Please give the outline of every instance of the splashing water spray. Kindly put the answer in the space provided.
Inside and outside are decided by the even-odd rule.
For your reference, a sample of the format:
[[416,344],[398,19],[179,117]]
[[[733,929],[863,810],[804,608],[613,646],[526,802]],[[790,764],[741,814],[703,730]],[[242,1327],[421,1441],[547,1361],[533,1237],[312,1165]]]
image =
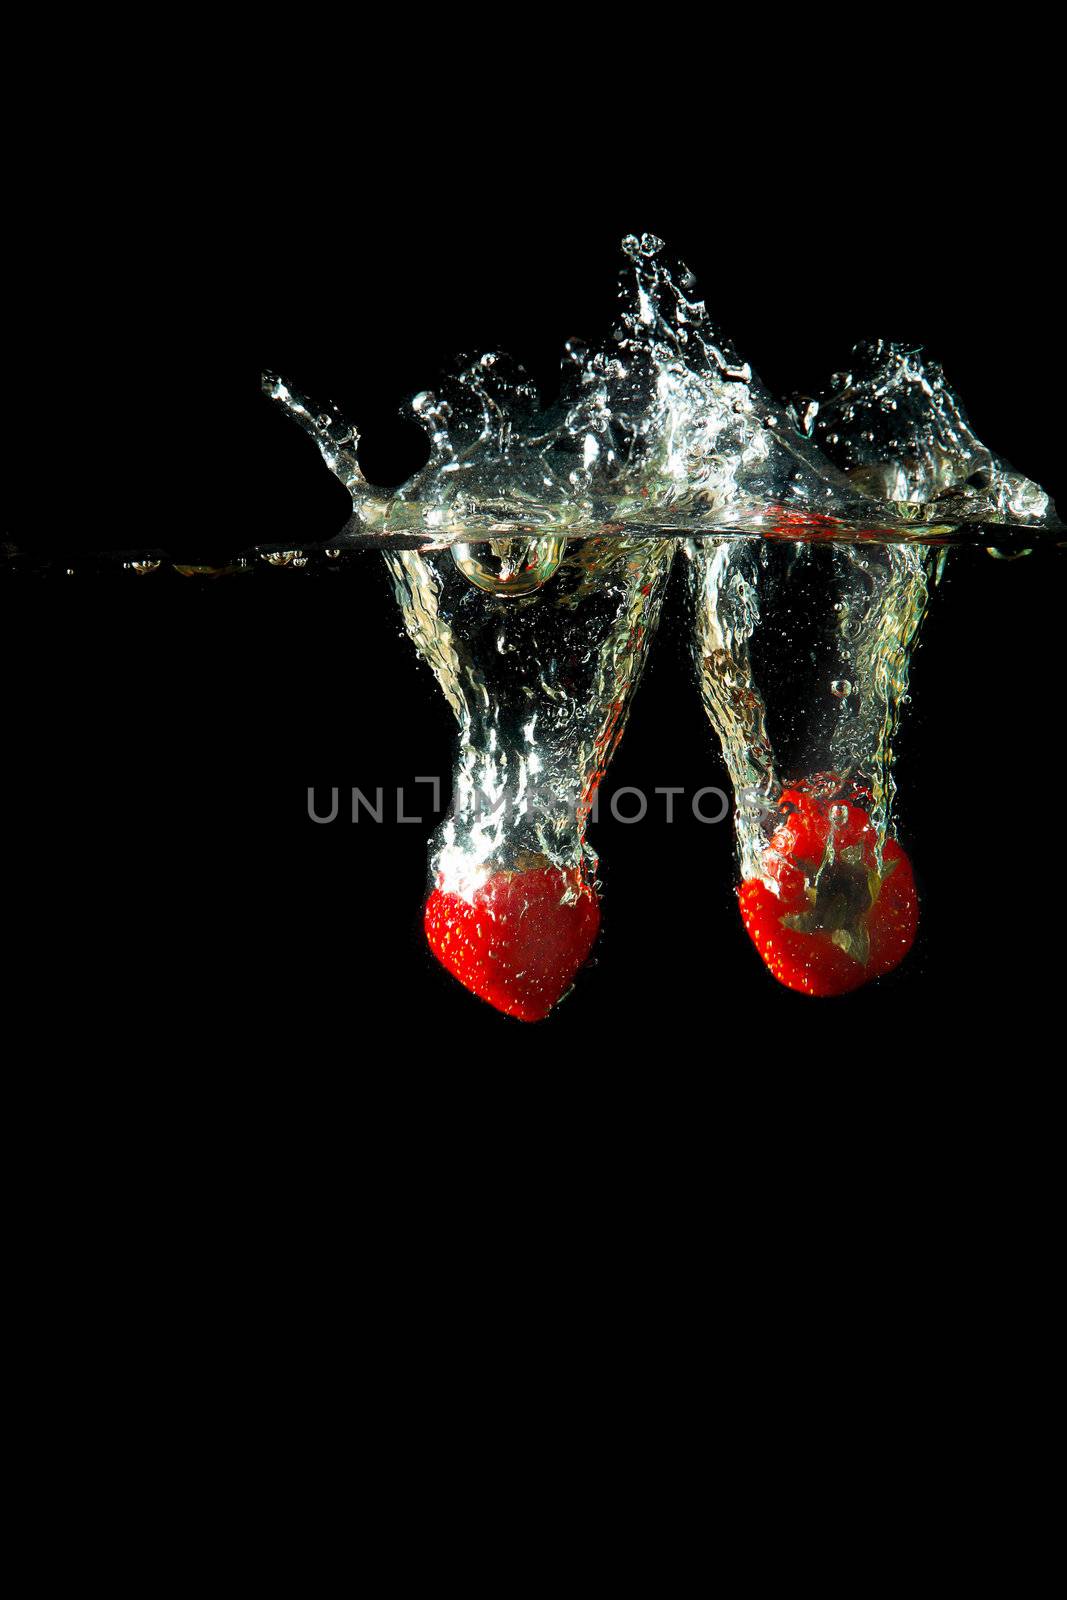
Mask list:
[[411,403],[432,444],[427,466],[395,491],[370,486],[359,469],[357,430],[270,374],[263,387],[306,429],[352,498],[352,515],[331,550],[382,549],[409,636],[438,681],[460,727],[451,810],[432,840],[425,931],[433,954],[468,989],[510,1016],[543,1019],[567,991],[594,945],[600,920],[597,860],[585,833],[598,786],[618,742],[659,616],[673,560],[686,562],[697,678],[734,787],[742,920],[765,965],[783,985],[813,995],[838,995],[892,970],[915,937],[919,908],[910,861],[894,836],[893,738],[907,689],[910,653],[950,544],[966,539],[1006,548],[1062,529],[1046,494],[979,443],[938,368],[900,345],[864,344],[824,395],[777,404],[712,324],[685,267],[668,268],[660,240],[626,237],[620,324],[609,348],[567,344],[561,397],[546,410],[522,370],[491,352]]

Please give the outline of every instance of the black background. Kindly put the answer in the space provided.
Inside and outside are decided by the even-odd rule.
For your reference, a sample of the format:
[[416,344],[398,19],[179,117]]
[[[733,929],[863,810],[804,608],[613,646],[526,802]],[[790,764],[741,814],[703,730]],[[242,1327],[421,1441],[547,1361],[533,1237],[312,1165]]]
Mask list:
[[[158,1508],[218,1477],[228,1519],[248,1482],[245,1441],[285,1487],[265,1542],[259,1495],[240,1560],[293,1526],[292,1463],[314,1485],[315,1536],[299,1540],[301,1573],[366,1462],[376,1522],[396,1506],[389,1560],[406,1559],[421,1539],[420,1512],[461,1476],[464,1445],[526,1448],[522,1400],[532,1389],[569,1445],[591,1414],[619,1441],[654,1413],[691,1434],[714,1397],[713,1466],[759,1454],[763,1489],[810,1483],[822,1445],[894,1527],[862,1550],[906,1547],[927,1482],[954,1570],[972,1549],[987,1568],[1004,1527],[1007,1567],[1031,1547],[1041,1456],[1018,1436],[1047,1412],[1061,1122],[1062,556],[1007,563],[957,551],[916,655],[903,734],[898,821],[923,894],[923,923],[911,956],[883,983],[837,1002],[808,1002],[775,986],[740,929],[728,828],[599,825],[605,916],[595,964],[552,1018],[535,1028],[499,1017],[457,987],[425,951],[425,827],[314,827],[307,786],[405,784],[449,771],[454,731],[437,687],[402,634],[380,563],[316,580],[260,566],[251,579],[94,576],[87,552],[160,545],[176,555],[218,560],[259,541],[327,538],[345,520],[345,498],[312,447],[258,392],[266,364],[341,404],[364,434],[362,460],[372,478],[412,467],[413,435],[395,419],[457,349],[504,346],[551,388],[563,338],[608,329],[622,234],[650,229],[696,269],[711,310],[773,391],[815,384],[866,334],[921,341],[942,359],[981,436],[1067,507],[1062,448],[1062,86],[1058,43],[1019,17],[597,10],[141,16],[132,28],[50,15],[34,53],[10,50],[4,312],[2,535],[56,575],[0,574],[4,756],[2,933],[12,1396],[31,1412],[23,1459],[77,1485],[133,1489],[149,1552]],[[607,786],[724,783],[672,606]],[[1025,1540],[1005,1515],[1005,1464],[1027,1495]],[[477,1557],[468,1505],[449,1518],[449,1547]],[[189,1461],[178,1496],[160,1495],[157,1457]],[[871,1493],[871,1464],[906,1456],[887,1497]],[[113,1515],[88,1518],[113,1555]]]
[[[544,1025],[511,1023],[466,994],[427,954],[420,927],[428,827],[315,827],[306,816],[307,786],[388,788],[452,767],[453,727],[439,690],[405,638],[377,557],[332,578],[258,568],[248,580],[93,575],[89,552],[147,546],[210,562],[257,543],[328,539],[348,509],[312,445],[258,393],[263,365],[342,405],[363,430],[366,472],[388,482],[417,464],[419,443],[396,409],[460,349],[507,347],[551,390],[563,339],[608,330],[621,234],[651,229],[691,262],[713,314],[775,392],[821,383],[862,335],[911,339],[940,356],[981,437],[1067,506],[1062,444],[1061,106],[1059,51],[1024,29],[954,14],[949,53],[934,59],[934,17],[895,12],[863,39],[855,14],[787,32],[774,12],[595,16],[583,46],[577,15],[450,13],[434,38],[422,13],[398,12],[392,41],[362,12],[331,23],[315,13],[241,19],[238,50],[222,49],[222,20],[168,19],[165,47],[123,39],[114,94],[86,50],[69,130],[49,48],[40,56],[49,81],[12,133],[7,214],[18,278],[5,310],[3,539],[60,570],[0,577],[5,772],[3,958],[11,1249],[21,1267],[10,1320],[46,1371],[12,1365],[50,1464],[123,1442],[118,1407],[132,1393],[137,1466],[147,1440],[188,1438],[199,1481],[214,1454],[233,1502],[230,1440],[270,1444],[311,1415],[328,1423],[334,1451],[288,1450],[286,1463],[325,1463],[336,1504],[338,1439],[379,1468],[404,1456],[404,1538],[427,1431],[453,1459],[486,1387],[502,1443],[508,1399],[575,1371],[568,1439],[602,1394],[617,1436],[667,1391],[680,1418],[743,1403],[742,1456],[778,1460],[783,1417],[809,1470],[839,1392],[856,1441],[901,1442],[910,1487],[926,1461],[942,1525],[956,1439],[998,1496],[1004,1471],[1034,1451],[981,1449],[1000,1421],[1041,1416],[1060,1166],[1062,556],[1049,550],[1011,564],[956,551],[927,618],[899,748],[899,830],[918,874],[924,912],[916,948],[897,973],[854,997],[815,1003],[775,986],[739,926],[729,828],[598,825],[605,912],[595,963]],[[672,603],[606,786],[725,783]],[[49,171],[30,160],[47,123],[63,133]],[[387,1413],[384,1453],[365,1442],[375,1402]],[[974,1544],[972,1499],[950,1558]]]
[[[346,519],[347,501],[310,442],[258,393],[259,368],[273,367],[359,422],[365,473],[396,482],[420,463],[425,447],[399,408],[461,350],[508,349],[551,394],[565,337],[602,338],[613,320],[621,234],[650,228],[690,263],[713,314],[775,393],[819,386],[864,335],[909,339],[941,359],[981,438],[1067,505],[1055,386],[1064,357],[1059,291],[1063,257],[1045,223],[1044,130],[1033,120],[966,130],[917,92],[886,114],[857,113],[852,137],[805,112],[757,138],[736,106],[717,102],[683,135],[655,117],[621,130],[602,108],[592,126],[499,129],[499,116],[448,125],[440,139],[361,109],[345,140],[284,139],[270,120],[244,137],[248,164],[226,169],[173,245],[172,277],[137,353],[133,427],[103,424],[110,448],[86,469],[119,487],[41,506],[42,451],[16,466],[10,537],[24,549],[70,550],[75,576],[10,578],[3,586],[11,738],[33,758],[19,785],[52,830],[35,857],[49,889],[35,947],[124,1033],[138,1015],[228,1041],[248,1072],[261,1049],[344,1060],[458,1060],[484,1074],[521,1059],[552,1073],[573,1056],[600,1069],[767,1073],[805,1061],[861,1072],[873,1056],[908,1072],[932,1049],[966,1071],[964,1040],[978,1028],[988,1048],[1041,1053],[1037,1024],[1054,1010],[1060,718],[1056,693],[1063,568],[1055,550],[1010,563],[955,551],[927,618],[898,749],[898,824],[919,876],[924,916],[914,953],[890,978],[839,1002],[807,1002],[772,983],[738,924],[730,827],[603,820],[592,830],[604,886],[603,926],[593,965],[549,1022],[526,1029],[471,999],[430,958],[420,931],[429,814],[421,827],[310,823],[307,787],[389,791],[432,773],[451,772],[453,723],[436,686],[402,634],[382,564],[373,556],[332,577],[261,567],[247,580],[92,575],[85,551],[143,545],[208,562],[264,541],[295,547],[329,538]],[[727,783],[690,669],[678,577],[607,787]]]

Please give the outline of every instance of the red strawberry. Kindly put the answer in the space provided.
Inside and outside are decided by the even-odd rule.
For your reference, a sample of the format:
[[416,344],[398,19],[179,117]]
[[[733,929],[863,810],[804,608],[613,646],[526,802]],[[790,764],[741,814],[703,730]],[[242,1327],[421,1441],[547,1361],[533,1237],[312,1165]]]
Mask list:
[[[876,835],[867,810],[841,802],[831,806],[796,788],[782,792],[782,805],[794,808],[774,833],[764,857],[764,877],[744,881],[738,892],[744,925],[768,969],[786,987],[815,996],[841,995],[891,971],[912,948],[918,920],[918,904],[912,869],[907,855],[893,839],[885,842],[881,874],[875,856]],[[823,864],[831,829],[833,833],[833,856]]]
[[[438,886],[429,894],[424,917],[427,940],[436,958],[469,990],[503,1012],[526,1021],[543,1020],[566,991],[591,950],[599,928],[600,914],[596,894],[575,869],[566,873],[552,864],[530,870],[495,872],[469,899]],[[578,895],[567,904],[562,896],[569,891]]]

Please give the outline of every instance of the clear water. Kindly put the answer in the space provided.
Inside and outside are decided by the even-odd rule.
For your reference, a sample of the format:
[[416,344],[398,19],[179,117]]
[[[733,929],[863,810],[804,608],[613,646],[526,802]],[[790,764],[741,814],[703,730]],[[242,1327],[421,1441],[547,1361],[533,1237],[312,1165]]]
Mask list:
[[721,743],[735,793],[735,814],[742,878],[760,876],[769,837],[780,821],[779,802],[783,789],[808,788],[829,806],[844,801],[868,811],[881,849],[892,828],[894,734],[907,693],[910,658],[927,605],[937,559],[927,547],[911,544],[791,544],[745,539],[686,543],[693,608],[693,650],[704,704]]
[[659,616],[676,541],[614,538],[575,541],[533,592],[523,593],[521,571],[508,598],[472,579],[450,552],[391,552],[386,555],[407,632],[434,673],[460,726],[451,809],[430,847],[432,875],[445,888],[470,897],[492,874],[553,866],[592,879],[597,860],[584,835],[596,791],[621,733]]

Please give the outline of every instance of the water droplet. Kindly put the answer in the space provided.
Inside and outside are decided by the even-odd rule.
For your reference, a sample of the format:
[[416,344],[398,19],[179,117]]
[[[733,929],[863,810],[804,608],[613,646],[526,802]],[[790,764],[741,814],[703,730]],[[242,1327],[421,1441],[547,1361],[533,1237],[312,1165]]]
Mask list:
[[799,411],[798,418],[800,429],[806,437],[811,437],[816,416],[819,409],[819,401],[808,398]]
[[831,682],[831,693],[838,698],[846,698],[851,692],[852,686],[849,680],[845,679],[838,679]]

